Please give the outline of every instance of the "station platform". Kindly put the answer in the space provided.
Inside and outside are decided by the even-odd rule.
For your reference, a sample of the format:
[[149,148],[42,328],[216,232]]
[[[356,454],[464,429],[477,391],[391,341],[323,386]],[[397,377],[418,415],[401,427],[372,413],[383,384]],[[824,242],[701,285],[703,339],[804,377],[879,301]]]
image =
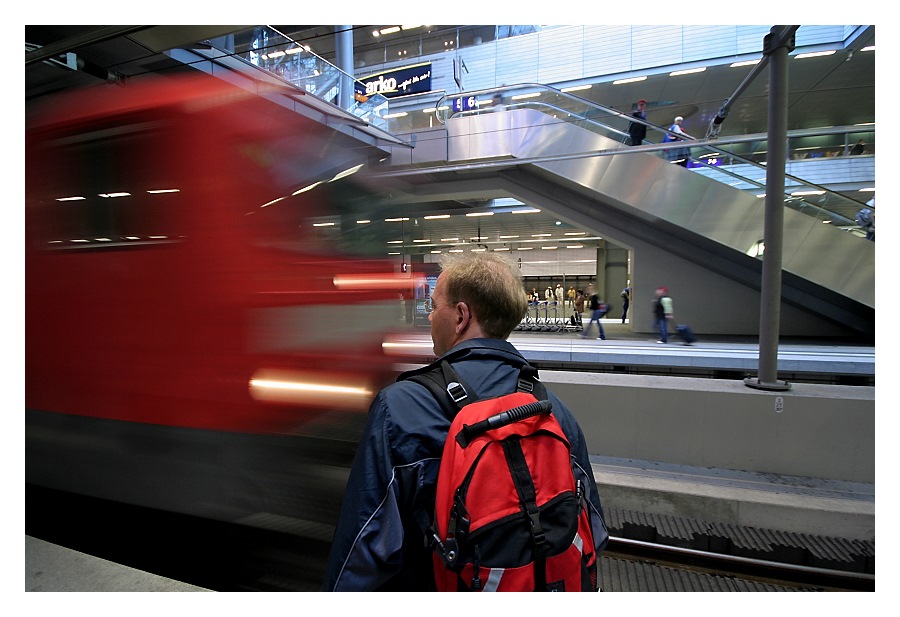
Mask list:
[[25,535],[25,591],[46,592],[201,592],[209,590],[145,572]]
[[592,468],[603,503],[621,509],[716,522],[745,527],[762,528],[832,537],[874,541],[875,535],[875,484],[712,468],[591,455]]
[[[606,318],[601,320],[606,336],[606,340],[599,340],[596,326],[592,326],[589,338],[582,338],[582,332],[571,328],[558,330],[514,330],[508,339],[529,361],[547,368],[623,372],[622,367],[649,374],[712,374],[725,372],[755,375],[759,368],[759,337],[698,334],[693,345],[684,345],[678,333],[669,333],[668,344],[659,344],[654,334],[634,332],[629,321],[623,324],[620,319]],[[803,376],[813,382],[831,382],[858,385],[874,385],[875,371],[875,345],[846,343],[839,340],[780,338],[778,348],[778,371],[790,378]],[[432,343],[426,321],[408,334],[396,337],[392,343],[395,353],[410,358],[420,357],[426,363],[432,356]]]

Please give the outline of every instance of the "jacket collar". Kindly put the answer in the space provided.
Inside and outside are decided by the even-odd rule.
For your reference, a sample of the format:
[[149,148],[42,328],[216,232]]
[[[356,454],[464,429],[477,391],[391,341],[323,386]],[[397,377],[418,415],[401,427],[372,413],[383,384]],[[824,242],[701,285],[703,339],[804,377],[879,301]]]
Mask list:
[[473,338],[459,343],[439,358],[423,367],[404,372],[396,379],[399,381],[411,375],[427,372],[438,366],[445,360],[451,363],[464,359],[480,359],[493,358],[503,360],[515,365],[527,364],[527,361],[515,347],[507,340],[488,338]]

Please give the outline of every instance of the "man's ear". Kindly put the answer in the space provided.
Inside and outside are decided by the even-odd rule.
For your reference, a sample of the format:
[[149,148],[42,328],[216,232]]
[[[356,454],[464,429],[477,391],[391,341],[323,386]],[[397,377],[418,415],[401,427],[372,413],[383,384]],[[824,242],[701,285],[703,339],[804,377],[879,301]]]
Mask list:
[[473,317],[473,316],[466,302],[458,302],[456,306],[456,315],[457,319],[456,330],[458,334],[464,332],[471,322]]

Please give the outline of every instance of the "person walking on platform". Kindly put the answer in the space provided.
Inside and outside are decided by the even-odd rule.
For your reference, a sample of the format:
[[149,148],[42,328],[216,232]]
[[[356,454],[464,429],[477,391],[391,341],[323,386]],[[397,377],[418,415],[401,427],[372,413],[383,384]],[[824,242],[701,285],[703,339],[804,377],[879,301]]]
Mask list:
[[[424,386],[406,378],[411,373],[405,373],[378,393],[370,405],[367,422],[352,464],[326,568],[323,591],[435,591],[433,550],[427,545],[426,530],[433,525],[438,470],[451,420],[440,401]],[[522,279],[514,263],[500,255],[489,253],[446,255],[432,295],[434,302],[429,318],[433,350],[439,360],[413,373],[429,371],[446,361],[466,384],[484,399],[516,392],[521,368],[528,362],[507,339],[527,311]],[[609,538],[584,435],[571,410],[547,387],[552,412],[570,443],[574,475],[582,488],[597,554],[604,549]]]
[[583,327],[583,321],[582,317],[585,309],[585,296],[583,290],[576,290],[574,304],[574,308],[576,323],[575,325]]
[[606,303],[602,301],[597,293],[592,293],[588,301],[588,307],[592,314],[589,323],[584,329],[581,335],[582,338],[588,338],[588,333],[591,329],[592,324],[596,323],[598,328],[599,334],[596,340],[605,340],[606,338],[604,329],[600,320],[605,313],[606,309]]
[[626,322],[627,313],[630,305],[631,291],[630,286],[626,286],[620,294],[620,295],[623,300],[623,308],[621,318],[622,325]]
[[[628,130],[632,147],[642,145],[642,141],[646,138],[647,126],[641,122],[630,122]],[[636,110],[631,113],[632,117],[644,121],[646,120],[646,101],[642,99],[636,103]]]
[[672,301],[668,294],[668,288],[664,287],[660,287],[656,289],[652,307],[653,308],[654,322],[659,331],[660,339],[656,343],[665,344],[668,342],[668,333],[667,322],[672,316]]

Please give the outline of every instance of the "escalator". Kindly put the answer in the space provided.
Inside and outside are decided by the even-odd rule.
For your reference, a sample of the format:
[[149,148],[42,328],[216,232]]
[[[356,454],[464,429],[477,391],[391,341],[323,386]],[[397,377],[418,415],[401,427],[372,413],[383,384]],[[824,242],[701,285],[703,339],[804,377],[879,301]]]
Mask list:
[[[666,270],[675,264],[687,286],[712,298],[737,293],[750,314],[758,303],[764,223],[765,166],[729,150],[725,139],[662,144],[665,129],[650,125],[646,145],[627,147],[629,116],[542,85],[516,86],[517,95],[538,93],[516,101],[513,92],[504,92],[505,105],[452,113],[454,99],[437,106],[444,125],[416,136],[416,153],[398,153],[391,169],[381,173],[409,203],[508,195],[538,207],[633,251],[633,275],[639,280],[665,280]],[[825,336],[849,331],[866,335],[874,334],[874,243],[863,238],[852,217],[865,204],[790,175],[786,176],[783,254],[782,331]],[[706,326],[723,332],[756,331],[752,314],[736,331],[733,314]],[[690,167],[673,164],[673,150],[690,145]]]

